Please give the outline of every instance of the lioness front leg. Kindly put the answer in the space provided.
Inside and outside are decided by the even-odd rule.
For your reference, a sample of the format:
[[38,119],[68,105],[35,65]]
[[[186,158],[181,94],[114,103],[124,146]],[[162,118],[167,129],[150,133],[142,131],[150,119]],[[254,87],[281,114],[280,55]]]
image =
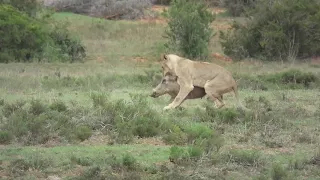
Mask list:
[[164,107],[164,111],[165,110],[178,107],[183,101],[184,103],[184,101],[186,97],[194,88],[194,86],[192,85],[180,85],[180,90],[178,94],[175,98],[173,102],[168,105],[169,106]]

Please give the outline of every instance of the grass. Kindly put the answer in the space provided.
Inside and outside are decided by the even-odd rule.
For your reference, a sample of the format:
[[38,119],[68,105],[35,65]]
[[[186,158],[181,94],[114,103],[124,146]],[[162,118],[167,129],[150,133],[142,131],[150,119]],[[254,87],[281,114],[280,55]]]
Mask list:
[[[225,109],[215,110],[212,103],[206,99],[188,100],[182,104],[183,109],[163,113],[162,108],[168,104],[169,96],[163,96],[156,99],[149,97],[153,86],[159,83],[160,66],[155,62],[163,50],[161,43],[165,41],[162,36],[165,26],[161,24],[127,21],[111,21],[66,13],[56,13],[54,19],[67,23],[69,29],[81,37],[87,47],[88,57],[86,63],[63,64],[59,63],[25,64],[20,63],[0,64],[0,129],[13,120],[22,124],[28,122],[26,134],[19,139],[10,130],[0,132],[0,176],[6,179],[44,179],[50,176],[57,176],[63,179],[81,179],[81,176],[90,179],[130,178],[135,179],[194,179],[198,178],[235,179],[320,179],[319,165],[308,162],[316,154],[320,143],[320,101],[316,100],[320,96],[319,85],[311,88],[285,86],[276,78],[282,73],[295,68],[302,72],[309,72],[319,78],[319,67],[305,63],[288,64],[284,63],[262,63],[257,60],[247,60],[229,65],[211,58],[212,61],[221,64],[234,74],[239,84],[240,96],[244,105],[253,110],[252,114],[242,114],[234,109],[235,100],[232,94],[224,95]],[[186,154],[179,154],[181,147],[181,153],[189,153],[189,158],[183,164],[170,162],[170,149],[174,146],[178,147],[175,155],[176,159]],[[26,140],[31,141],[42,133],[50,138],[40,140],[46,143],[24,144]],[[21,111],[11,112],[12,105],[18,105],[17,101],[26,101]],[[221,48],[215,40],[209,47],[212,52],[221,52]],[[67,124],[71,132],[60,130],[56,122]],[[128,138],[127,144],[116,141],[119,136]],[[217,25],[227,18],[225,14],[216,19]],[[209,147],[207,143],[219,146],[218,150]],[[143,134],[144,138],[139,138],[129,133]],[[135,57],[147,59],[143,62],[136,62]],[[74,135],[81,139],[76,141],[69,141]],[[139,95],[137,99],[132,98],[132,94]],[[262,84],[266,89],[256,88]],[[41,104],[37,104],[35,100],[41,100]],[[135,123],[144,124],[142,128]],[[15,125],[6,127],[15,128]]]

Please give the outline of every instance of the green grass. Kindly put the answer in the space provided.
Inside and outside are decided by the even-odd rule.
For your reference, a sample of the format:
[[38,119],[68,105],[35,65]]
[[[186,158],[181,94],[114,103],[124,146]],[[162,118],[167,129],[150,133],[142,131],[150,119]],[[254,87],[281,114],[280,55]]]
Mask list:
[[[253,110],[253,114],[234,113],[235,100],[232,94],[225,94],[224,99],[227,109],[217,110],[212,109],[213,103],[205,99],[187,100],[182,105],[183,109],[163,112],[163,107],[169,104],[169,96],[163,96],[156,99],[149,97],[153,87],[159,83],[160,66],[154,62],[162,51],[164,25],[158,24],[127,21],[111,21],[66,13],[56,13],[54,19],[67,23],[68,27],[84,41],[88,52],[88,60],[84,63],[65,64],[59,63],[30,63],[26,64],[18,63],[0,64],[0,129],[9,118],[4,116],[4,106],[19,100],[30,102],[34,99],[39,99],[47,106],[58,100],[65,103],[70,114],[56,114],[67,117],[69,121],[88,125],[93,131],[92,138],[81,142],[70,142],[56,134],[50,134],[51,140],[43,145],[23,146],[15,139],[5,133],[1,134],[1,141],[11,141],[10,145],[4,144],[0,145],[0,175],[8,179],[44,179],[54,174],[64,179],[83,176],[87,177],[100,168],[98,175],[102,177],[110,171],[123,179],[126,174],[132,179],[140,174],[141,179],[160,177],[164,179],[179,179],[191,179],[197,176],[219,179],[272,179],[272,177],[285,177],[291,179],[320,179],[319,166],[306,163],[315,155],[320,143],[320,116],[319,85],[312,88],[299,87],[298,89],[284,88],[277,82],[270,86],[266,84],[267,90],[257,89],[254,79],[259,79],[258,75],[267,76],[293,69],[310,72],[319,77],[319,67],[305,63],[288,64],[284,63],[256,63],[260,61],[247,60],[239,63],[226,64],[216,61],[234,73],[240,86],[239,90],[241,102]],[[203,139],[191,138],[204,129],[207,134],[214,132],[224,139],[220,150],[210,155],[201,156],[200,161],[188,161],[183,165],[175,165],[169,163],[170,149],[173,144],[166,144],[164,137],[170,133],[173,143],[180,134],[183,142],[178,147],[191,146]],[[112,122],[107,121],[110,114],[120,114],[118,121],[131,117],[134,122],[140,120],[149,121],[148,117],[144,117],[141,112],[155,113],[149,116],[161,121],[161,130],[155,138],[134,138],[128,145],[107,142],[97,143],[95,139],[111,139],[118,135],[107,134],[114,131],[115,126],[121,130],[126,131],[126,127],[133,126],[131,120],[117,126]],[[128,109],[119,107],[112,109],[111,105],[123,98],[129,104],[131,94],[137,94],[144,98],[147,104],[122,105]],[[120,161],[127,152],[131,155],[126,163],[136,160],[140,168],[135,170],[116,167],[113,157]],[[92,93],[106,93],[110,98],[103,107],[93,107]],[[148,60],[146,63],[137,63],[131,60],[138,55]],[[215,41],[210,47],[212,52],[221,52],[221,49]],[[228,18],[224,15],[218,18],[218,23]],[[102,129],[100,122],[107,122]],[[42,118],[44,125],[47,121],[54,122]],[[98,57],[102,57],[102,62],[97,61]],[[189,138],[189,143],[182,138]],[[156,146],[155,142],[161,144]],[[203,110],[208,107],[208,111]]]

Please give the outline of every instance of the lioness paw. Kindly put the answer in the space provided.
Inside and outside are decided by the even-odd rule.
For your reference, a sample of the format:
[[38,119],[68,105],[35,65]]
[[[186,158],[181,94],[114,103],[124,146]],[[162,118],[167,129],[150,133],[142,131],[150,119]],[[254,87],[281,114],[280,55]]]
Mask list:
[[167,107],[166,105],[163,109],[164,111],[168,110],[172,108],[169,104]]

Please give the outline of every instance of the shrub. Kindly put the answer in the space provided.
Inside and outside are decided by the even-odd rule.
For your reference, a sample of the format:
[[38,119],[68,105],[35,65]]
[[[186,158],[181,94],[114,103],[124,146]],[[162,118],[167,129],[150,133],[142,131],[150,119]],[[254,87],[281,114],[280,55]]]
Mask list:
[[223,6],[227,8],[227,9],[231,14],[233,16],[240,16],[244,11],[245,13],[246,8],[253,8],[256,0],[224,0],[222,4],[223,4]]
[[299,70],[292,69],[284,72],[278,73],[271,75],[262,77],[260,77],[265,79],[265,81],[270,82],[277,84],[295,84],[293,85],[299,84],[303,86],[304,87],[309,87],[311,83],[315,83],[318,79],[317,78],[313,73],[309,72],[303,72]]
[[188,138],[187,140],[187,135],[186,133],[182,131],[180,127],[176,125],[173,125],[173,127],[169,129],[171,130],[163,136],[163,139],[166,143],[171,144],[179,145],[183,145],[187,142]]
[[251,150],[230,150],[227,156],[229,160],[229,161],[245,166],[253,166],[255,167],[260,165],[263,164],[263,161],[261,157],[261,153],[259,151]]
[[39,115],[45,112],[47,107],[39,100],[32,100],[30,103],[31,107],[30,105],[29,112],[34,115]]
[[9,5],[1,4],[0,7],[0,39],[1,43],[0,52],[0,62],[30,62],[35,60],[42,61],[46,61],[50,62],[55,61],[69,62],[80,61],[86,56],[85,52],[85,48],[81,41],[70,35],[66,28],[55,23],[49,25],[49,21],[45,18],[39,18],[37,19],[29,16],[23,12]]
[[188,155],[185,149],[177,146],[173,146],[170,148],[170,152],[169,159],[171,162],[175,162],[179,161],[184,160],[189,157],[188,156]]
[[0,4],[0,39],[1,43],[0,52],[0,62],[8,62],[12,61],[21,62],[19,61],[26,62],[30,61],[42,52],[42,45],[47,41],[48,37],[46,33],[42,27],[42,24],[38,21],[21,12],[9,5]]
[[279,164],[274,164],[272,167],[271,174],[271,178],[274,180],[278,180],[285,179],[288,175],[288,171]]
[[52,110],[54,110],[60,112],[64,112],[68,110],[68,107],[67,106],[63,101],[59,100],[54,102],[48,107]]
[[77,138],[81,140],[82,141],[83,141],[89,138],[92,134],[92,129],[90,127],[83,125],[82,125],[76,128],[76,134]]
[[200,111],[199,116],[201,121],[205,122],[210,121],[210,122],[227,123],[234,123],[239,119],[240,115],[240,114],[235,108],[221,109],[217,109],[215,108],[213,103],[212,102],[204,103],[204,105],[206,110],[204,111]]
[[20,11],[22,11],[26,13],[27,14],[32,17],[36,17],[37,12],[40,8],[40,5],[37,0],[0,0],[0,4],[7,4],[12,6],[16,8]]
[[316,0],[275,0],[271,1],[267,0],[261,0],[247,15],[251,17],[245,25],[241,25],[240,23],[235,23],[233,26],[235,31],[225,33],[221,32],[220,37],[224,52],[235,59],[239,59],[249,57],[261,58],[267,60],[291,60],[297,57],[300,58],[315,56],[320,54],[320,47],[316,45],[320,42],[320,13],[318,10],[320,7],[320,3]]
[[[49,61],[53,61],[52,59],[57,59],[57,61],[68,62],[74,62],[83,60],[86,56],[85,46],[84,46],[80,40],[75,37],[71,36],[71,34],[67,29],[67,28],[59,24],[55,24],[55,25],[51,31],[49,32],[49,36],[50,36],[53,42],[51,46],[52,49],[47,49],[48,52],[49,50],[53,51],[53,55],[47,58],[52,58]],[[56,57],[51,57],[53,56],[58,56]]]
[[26,102],[22,100],[18,100],[18,101],[11,103],[5,103],[3,108],[2,109],[3,113],[5,117],[8,117],[16,111],[20,109],[24,106]]
[[191,58],[203,58],[207,57],[208,53],[208,44],[212,34],[212,30],[210,27],[210,23],[214,20],[214,16],[208,11],[206,5],[202,1],[190,0],[174,0],[170,3],[170,7],[168,11],[169,18],[168,27],[166,31],[166,37],[168,38],[168,42],[166,43],[166,47],[170,49],[176,50],[182,53],[184,57]]
[[130,154],[126,153],[127,154],[123,155],[122,162],[123,166],[127,167],[128,169],[132,170],[136,169],[137,165],[137,161],[135,157]]
[[9,144],[12,139],[12,134],[8,131],[0,131],[0,144]]

